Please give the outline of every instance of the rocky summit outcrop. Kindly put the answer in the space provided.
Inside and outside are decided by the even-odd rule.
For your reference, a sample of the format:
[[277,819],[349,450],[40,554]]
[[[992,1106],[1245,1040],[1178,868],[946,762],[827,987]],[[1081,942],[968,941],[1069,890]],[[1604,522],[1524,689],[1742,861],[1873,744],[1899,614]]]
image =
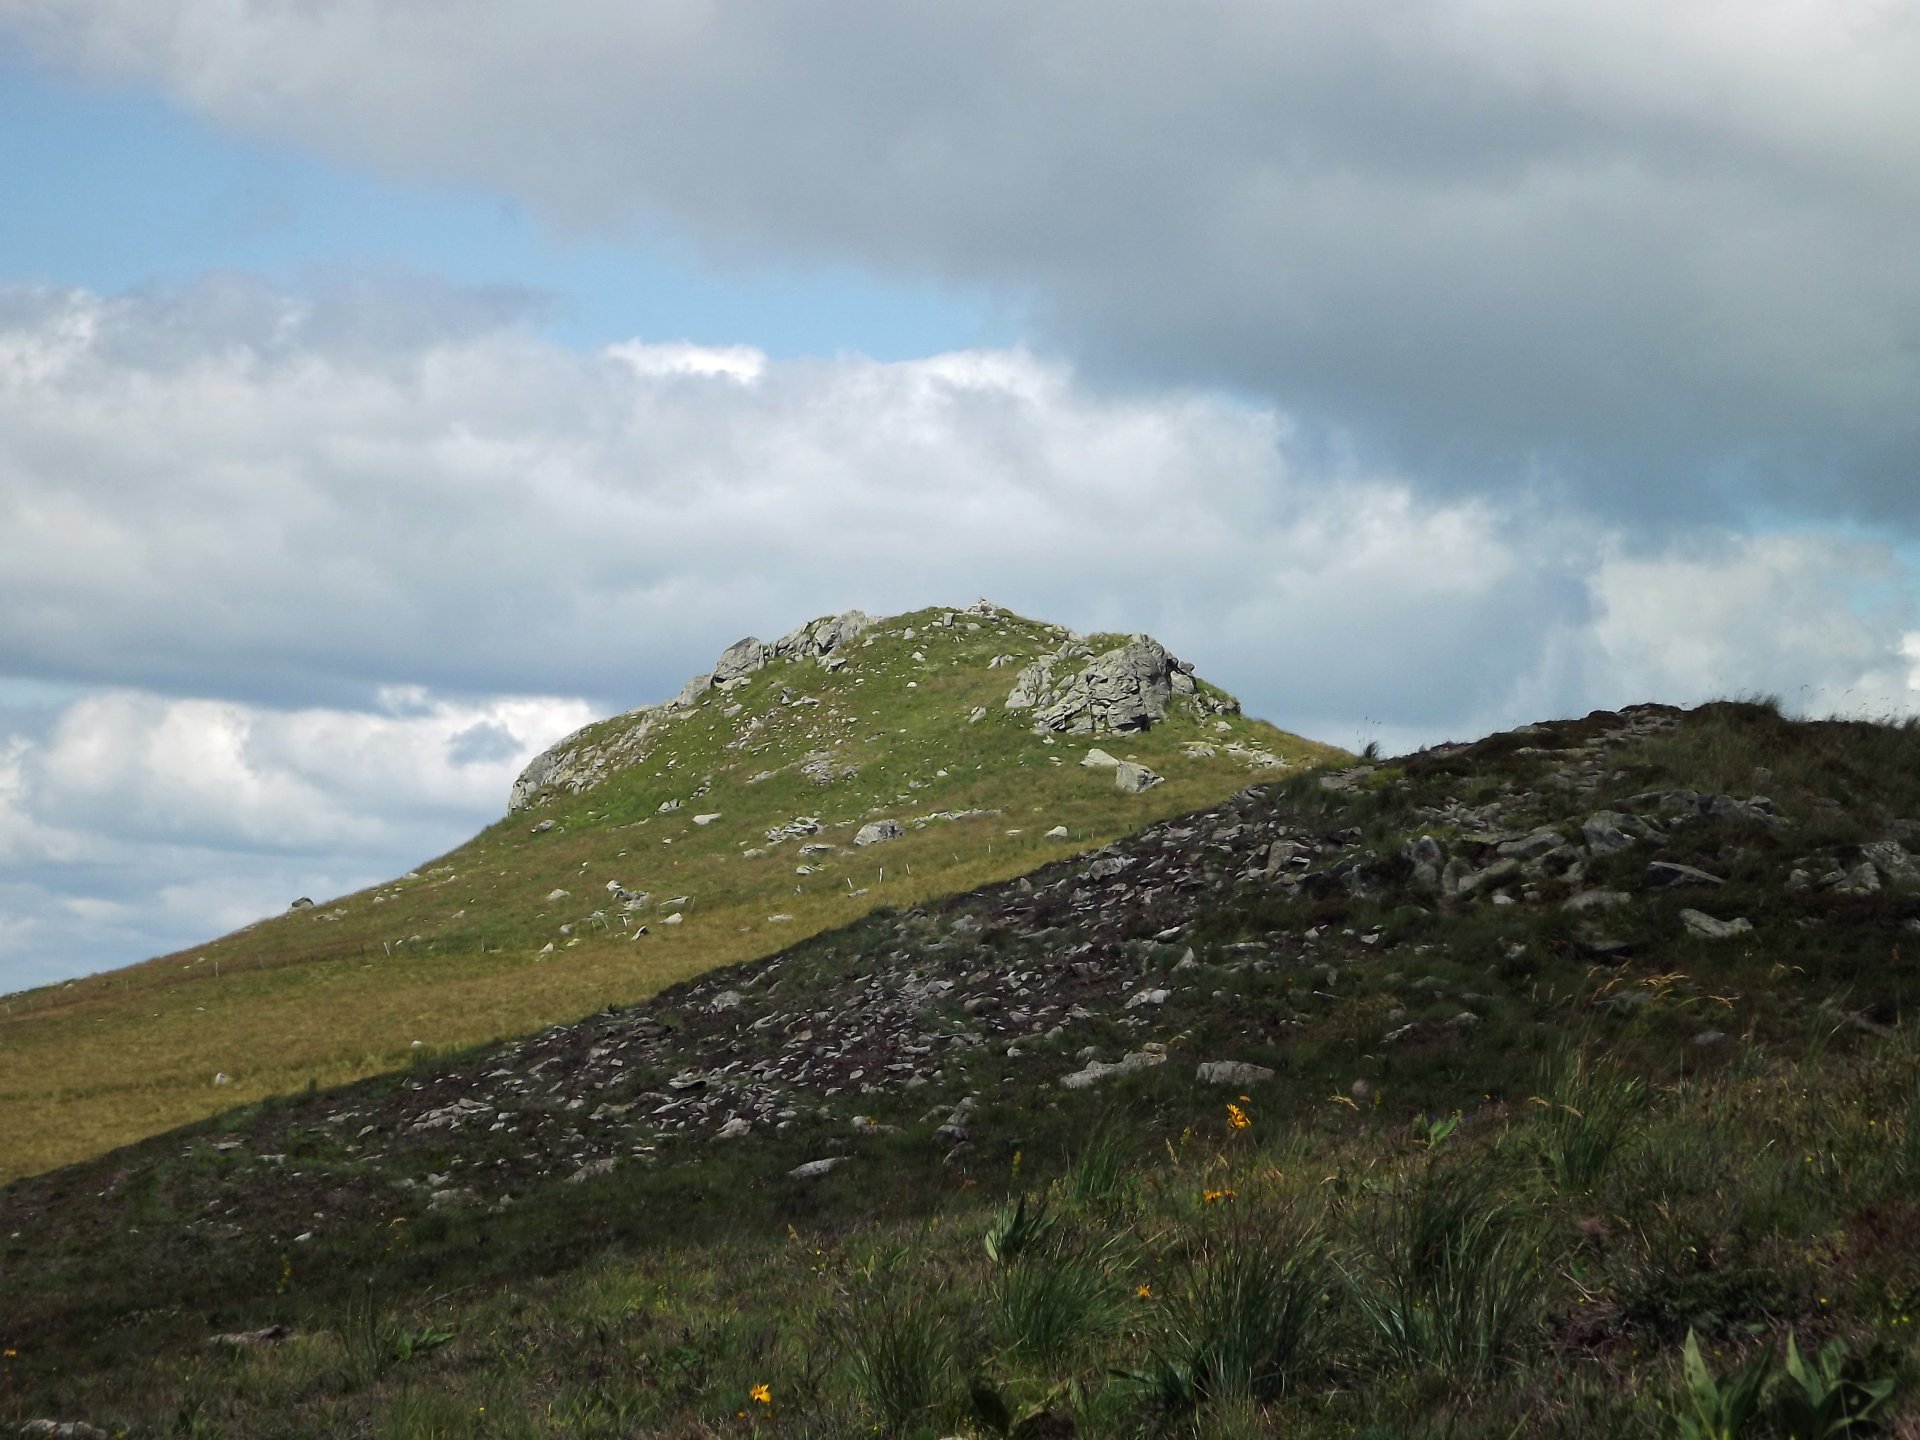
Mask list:
[[[1021,669],[1004,706],[1009,710],[1032,710],[1035,731],[1082,735],[1140,732],[1165,719],[1174,696],[1190,697],[1203,712],[1237,713],[1237,702],[1204,696],[1194,680],[1192,664],[1178,659],[1148,635],[1133,635],[1124,644],[1096,655],[1083,639],[1071,639],[1056,652]],[[1077,669],[1068,670],[1078,660],[1086,662]]]
[[645,755],[663,726],[696,703],[708,690],[727,690],[775,660],[787,658],[812,659],[831,667],[845,660],[839,652],[876,622],[861,611],[855,610],[806,622],[773,642],[763,642],[753,636],[740,639],[721,653],[710,672],[693,677],[672,700],[639,708],[608,722],[596,722],[566,737],[530,762],[516,779],[510,791],[508,809],[513,813],[555,793],[576,793],[595,786]]

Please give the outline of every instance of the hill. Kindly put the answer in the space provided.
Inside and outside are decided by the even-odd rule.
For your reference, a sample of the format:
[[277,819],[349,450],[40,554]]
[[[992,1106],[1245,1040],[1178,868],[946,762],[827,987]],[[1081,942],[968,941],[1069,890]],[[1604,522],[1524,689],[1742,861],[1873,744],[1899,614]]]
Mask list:
[[[1341,756],[1240,714],[1238,704],[1146,637],[1080,636],[982,604],[963,610],[931,609],[876,622],[857,614],[815,620],[770,643],[742,640],[672,700],[593,725],[534,762],[513,789],[510,814],[460,848],[369,891],[308,904],[205,945],[97,977],[8,997],[0,1025],[0,1180],[50,1168],[250,1100],[391,1070],[432,1052],[525,1033],[610,1005],[628,1004],[692,974],[769,953],[884,904],[901,906],[1006,877],[1228,794],[1257,777]],[[1139,792],[1118,789],[1115,770],[1080,763],[1097,745],[1164,778]]]
[[1763,704],[1598,713],[1382,762],[1261,784],[1103,847],[942,901],[886,909],[624,1009],[333,1091],[273,1101],[0,1191],[13,1415],[212,1435],[987,1435],[1587,1435],[1912,1433],[1920,1368],[1910,1323],[1920,1294],[1920,1052],[1904,1028],[1920,914],[1920,732],[1909,726],[1789,722]]

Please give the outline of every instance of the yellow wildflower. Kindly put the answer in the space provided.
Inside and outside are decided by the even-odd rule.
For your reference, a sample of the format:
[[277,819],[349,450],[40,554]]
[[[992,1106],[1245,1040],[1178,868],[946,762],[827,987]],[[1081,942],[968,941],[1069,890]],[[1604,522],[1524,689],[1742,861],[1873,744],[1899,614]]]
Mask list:
[[1237,1104],[1229,1103],[1226,1107],[1230,1126],[1236,1130],[1243,1130],[1250,1127],[1252,1122],[1246,1111]]
[[770,1406],[772,1402],[770,1388],[767,1384],[761,1383],[753,1386],[749,1392],[750,1399],[763,1405]]
[[1136,1292],[1137,1298],[1144,1300],[1152,1298],[1152,1288],[1150,1284],[1142,1284],[1137,1287]]

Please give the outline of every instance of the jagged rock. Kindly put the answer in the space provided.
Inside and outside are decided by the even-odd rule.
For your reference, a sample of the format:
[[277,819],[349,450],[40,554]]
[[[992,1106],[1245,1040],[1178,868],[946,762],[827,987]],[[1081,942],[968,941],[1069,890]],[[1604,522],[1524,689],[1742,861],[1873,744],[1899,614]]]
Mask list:
[[[1442,866],[1446,861],[1444,850],[1432,835],[1423,835],[1403,846],[1402,855],[1413,864],[1411,883],[1416,889],[1432,892],[1442,889]],[[1268,867],[1270,873],[1276,868],[1271,852]],[[1275,842],[1277,851],[1281,842]]]
[[1128,999],[1123,1008],[1132,1009],[1150,1005],[1158,1006],[1165,1003],[1171,992],[1164,988],[1150,988],[1138,992]]
[[1206,1084],[1239,1087],[1252,1085],[1272,1078],[1275,1072],[1270,1068],[1246,1062],[1223,1060],[1198,1064],[1195,1080]]
[[1878,870],[1870,860],[1865,860],[1842,875],[1831,887],[1834,893],[1852,896],[1867,896],[1879,893],[1882,888]]
[[1459,898],[1467,898],[1481,890],[1499,885],[1520,875],[1522,867],[1520,861],[1509,857],[1498,860],[1483,869],[1462,874],[1451,883],[1451,893]]
[[1115,787],[1123,793],[1135,794],[1141,793],[1161,783],[1163,778],[1143,765],[1123,761],[1117,763],[1114,769]]
[[1080,762],[1083,767],[1112,769],[1118,766],[1121,762],[1118,758],[1097,747],[1088,750]]
[[[1056,671],[1087,653],[1085,647],[1072,643],[1021,670],[1004,706],[1010,710],[1033,709],[1035,731],[1074,734],[1131,733],[1145,730],[1165,718],[1173,694],[1196,694],[1191,665],[1174,657],[1151,637],[1136,634],[1124,645],[1088,659],[1085,666],[1063,679]],[[1237,704],[1219,707],[1237,714]]]
[[737,679],[763,669],[768,661],[768,647],[754,637],[746,637],[728,647],[715,662],[711,677],[712,684],[715,688],[727,685]]
[[885,819],[867,823],[861,827],[854,837],[853,843],[857,846],[865,847],[897,839],[904,835],[904,829],[898,820]]
[[1670,861],[1656,860],[1648,865],[1645,875],[1647,886],[1655,888],[1666,888],[1684,886],[1707,886],[1718,887],[1727,883],[1721,878],[1694,867]]
[[1059,1082],[1062,1087],[1071,1090],[1082,1090],[1113,1076],[1126,1074],[1164,1064],[1167,1058],[1164,1052],[1142,1051],[1128,1053],[1122,1060],[1112,1063],[1104,1063],[1090,1059],[1083,1069],[1063,1077]]
[[1864,860],[1873,865],[1890,888],[1901,891],[1920,889],[1920,866],[1916,866],[1914,859],[1896,839],[1865,844],[1860,851]]
[[1566,837],[1559,830],[1552,827],[1541,827],[1520,838],[1502,843],[1496,849],[1500,856],[1522,862],[1534,860],[1566,846]]
[[1684,909],[1679,912],[1679,917],[1690,934],[1705,939],[1725,939],[1752,932],[1753,927],[1750,921],[1743,917],[1727,921],[1722,921],[1701,911],[1693,909]]
[[736,1116],[728,1120],[712,1137],[716,1140],[725,1140],[741,1138],[751,1133],[752,1125],[748,1119]]
[[813,620],[769,645],[749,637],[727,648],[711,673],[693,676],[674,698],[660,705],[643,706],[612,722],[598,722],[562,739],[528,764],[512,785],[508,805],[510,814],[554,793],[579,793],[645,757],[661,730],[716,688],[735,685],[777,658],[817,657],[823,662],[874,623],[859,611]]
[[1056,825],[1045,833],[1043,838],[1052,840],[1068,838],[1070,832],[1065,825]]

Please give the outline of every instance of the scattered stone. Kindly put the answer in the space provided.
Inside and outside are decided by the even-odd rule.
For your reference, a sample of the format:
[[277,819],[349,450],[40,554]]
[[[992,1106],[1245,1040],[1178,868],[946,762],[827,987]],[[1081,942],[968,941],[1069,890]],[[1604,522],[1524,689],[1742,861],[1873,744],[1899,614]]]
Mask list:
[[845,1163],[851,1157],[843,1156],[831,1156],[806,1162],[788,1171],[789,1177],[798,1180],[810,1180],[823,1177],[839,1166]]
[[1044,838],[1052,840],[1065,839],[1069,837],[1069,832],[1067,827],[1063,825],[1058,825],[1045,832]]
[[56,1421],[49,1419],[37,1419],[26,1422],[18,1433],[29,1440],[110,1440],[109,1432],[83,1421]]
[[1223,1060],[1198,1064],[1195,1080],[1205,1084],[1238,1087],[1249,1086],[1272,1078],[1275,1072],[1270,1068],[1246,1062]]
[[1122,761],[1114,767],[1115,787],[1123,793],[1135,794],[1143,792],[1161,783],[1163,778],[1146,767],[1135,763]]
[[551,903],[563,899],[570,898],[570,892],[563,888],[556,888],[547,894],[544,901]]
[[208,1338],[209,1345],[237,1350],[255,1348],[280,1343],[292,1337],[294,1333],[291,1326],[277,1322],[255,1330],[216,1334]]
[[1878,870],[1871,861],[1864,860],[1846,873],[1831,887],[1835,894],[1864,897],[1879,893],[1882,888]]
[[1112,769],[1118,766],[1121,762],[1118,758],[1099,748],[1091,748],[1079,763],[1084,767],[1099,769]]
[[716,813],[698,814],[692,817],[694,825],[704,827],[722,818],[722,813]]
[[1679,916],[1687,931],[1696,937],[1715,940],[1731,938],[1752,932],[1754,928],[1749,920],[1743,917],[1724,922],[1696,909],[1682,909]]
[[303,896],[296,899],[290,904],[289,909],[296,910],[308,908],[312,908],[315,902],[309,897]]
[[1167,1058],[1164,1052],[1144,1051],[1128,1053],[1118,1062],[1107,1064],[1090,1059],[1083,1069],[1063,1077],[1059,1083],[1064,1088],[1071,1090],[1082,1090],[1113,1076],[1126,1074],[1164,1064]]
[[1721,886],[1725,884],[1724,879],[1694,867],[1670,861],[1657,860],[1649,863],[1645,875],[1646,882],[1650,887],[1665,888],[1684,886]]
[[1630,902],[1632,897],[1626,892],[1604,889],[1592,889],[1578,892],[1563,901],[1563,908],[1579,913],[1617,908]]
[[1691,1039],[1690,1043],[1697,1048],[1713,1048],[1728,1044],[1731,1038],[1726,1032],[1710,1029],[1696,1033]]
[[231,1083],[231,1077],[224,1072],[217,1072],[211,1082],[213,1087],[217,1088],[227,1085]]
[[714,1135],[714,1140],[726,1140],[740,1138],[749,1134],[753,1128],[751,1122],[745,1118],[737,1116],[728,1120]]
[[855,836],[853,842],[856,846],[865,847],[897,839],[904,835],[904,828],[898,820],[885,819],[867,823],[861,827]]
[[1154,988],[1140,991],[1127,1000],[1124,1008],[1133,1009],[1149,1005],[1163,1005],[1170,996],[1171,992],[1163,988]]

